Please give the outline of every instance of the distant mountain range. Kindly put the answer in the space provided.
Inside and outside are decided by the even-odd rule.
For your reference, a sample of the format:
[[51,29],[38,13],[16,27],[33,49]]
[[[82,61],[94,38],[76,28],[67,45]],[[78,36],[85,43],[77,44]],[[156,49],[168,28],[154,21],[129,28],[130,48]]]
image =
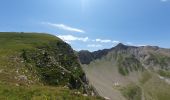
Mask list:
[[93,52],[85,51],[83,50],[78,53],[79,58],[83,68],[89,79],[90,83],[94,86],[101,96],[109,98],[112,100],[169,100],[170,98],[170,79],[169,81],[170,75],[170,49],[166,49],[155,46],[143,46],[139,47],[133,46],[128,46],[121,43],[118,44],[118,45],[110,49],[106,49]]

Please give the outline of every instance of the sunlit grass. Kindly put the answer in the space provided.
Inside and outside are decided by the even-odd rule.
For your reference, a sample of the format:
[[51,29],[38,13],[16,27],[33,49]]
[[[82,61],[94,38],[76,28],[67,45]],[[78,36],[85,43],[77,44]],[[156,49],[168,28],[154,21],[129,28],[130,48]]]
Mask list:
[[[61,46],[58,50],[61,52],[66,52],[70,49],[71,51],[71,48],[58,38],[52,35],[39,33],[12,33],[14,32],[8,33],[4,33],[0,32],[0,100],[101,100],[100,98],[87,96],[89,97],[87,97],[82,95],[82,92],[78,95],[73,92],[78,91],[80,90],[76,89],[78,90],[72,90],[65,88],[61,87],[64,85],[59,85],[55,87],[49,86],[45,86],[41,85],[44,84],[41,79],[39,74],[38,74],[35,66],[34,63],[29,63],[25,62],[21,55],[22,55],[24,49],[25,50],[30,51],[34,51],[38,50],[38,47],[48,47],[50,43],[54,43],[54,45],[60,42]],[[20,76],[26,76],[27,78],[26,80],[22,80],[16,79]],[[55,48],[54,48],[50,47],[55,51],[57,47]],[[52,53],[51,49],[48,51]],[[69,52],[72,56],[74,55]],[[33,53],[31,52],[31,54],[35,54]],[[43,59],[38,58],[41,60]],[[41,53],[36,53],[39,54]],[[55,55],[50,55],[53,56]],[[64,59],[67,60],[69,59]],[[72,59],[71,60],[74,62]]]
[[28,87],[24,86],[20,86],[8,85],[0,84],[0,99],[3,100],[102,100],[102,99],[98,97],[99,98],[95,97],[88,97],[84,96],[81,94],[75,94],[76,90],[74,90],[70,91],[69,89],[60,87],[43,86],[30,86]]

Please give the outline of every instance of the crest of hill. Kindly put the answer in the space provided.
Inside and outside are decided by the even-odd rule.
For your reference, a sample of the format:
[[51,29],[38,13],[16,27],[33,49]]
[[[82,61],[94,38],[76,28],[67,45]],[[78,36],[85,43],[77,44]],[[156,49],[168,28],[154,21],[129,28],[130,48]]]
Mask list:
[[[48,87],[43,87],[44,85],[47,86],[63,87],[67,87],[70,89],[76,89],[83,93],[83,91],[88,91],[84,86],[86,83],[85,73],[83,71],[79,63],[78,57],[75,54],[71,46],[64,42],[62,40],[55,36],[49,34],[41,33],[26,33],[20,32],[22,33],[14,32],[0,32],[0,86],[0,99],[4,95],[1,91],[2,90],[8,89],[8,85],[9,83],[9,87],[16,87],[11,91],[17,91],[15,90],[19,89],[21,85],[23,88],[22,92],[29,90],[23,87],[27,87],[27,86],[31,87],[35,85],[41,90],[40,88],[46,88],[48,91]],[[62,96],[69,99],[69,97],[64,96],[65,94]],[[78,98],[83,98],[81,97],[75,97]],[[15,96],[11,94],[12,95],[11,97]],[[31,89],[28,91],[32,91]],[[1,88],[4,87],[6,88]],[[51,96],[53,95],[52,93]]]

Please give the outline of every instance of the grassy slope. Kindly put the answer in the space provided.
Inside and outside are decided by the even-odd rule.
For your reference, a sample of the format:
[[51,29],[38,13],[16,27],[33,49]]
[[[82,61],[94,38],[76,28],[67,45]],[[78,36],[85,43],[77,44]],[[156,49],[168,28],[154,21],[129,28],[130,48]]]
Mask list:
[[84,96],[81,94],[75,94],[76,90],[72,90],[72,91],[66,88],[60,87],[43,86],[34,85],[32,86],[27,87],[23,86],[18,86],[8,85],[0,84],[0,100],[101,100],[101,98],[97,97],[90,97],[90,96],[88,97]]
[[142,87],[144,94],[145,100],[169,100],[170,96],[170,85],[165,82],[165,81],[158,78],[157,76],[153,75],[149,80],[145,82],[146,83],[140,86]]
[[14,75],[15,77],[18,73],[20,74],[24,74],[31,77],[28,77],[32,80],[36,80],[33,82],[38,82],[38,79],[34,72],[28,72],[28,70],[24,63],[20,63],[23,62],[21,58],[20,59],[21,51],[24,49],[33,49],[38,46],[47,44],[51,41],[58,41],[59,39],[51,35],[43,34],[37,34],[31,33],[27,34],[21,33],[0,33],[0,44],[1,42],[0,49],[0,71],[1,69],[0,78],[1,76],[0,80],[5,82],[9,82],[11,83],[16,82],[14,79]]
[[[68,89],[62,89],[59,87],[55,87],[43,86],[43,85],[39,76],[38,74],[37,76],[37,70],[33,67],[36,66],[32,63],[25,63],[21,56],[22,52],[20,52],[24,49],[25,50],[35,50],[36,48],[37,47],[47,45],[51,42],[55,41],[56,43],[58,42],[62,42],[60,39],[54,36],[47,34],[43,34],[37,33],[39,34],[31,33],[15,33],[11,32],[13,33],[0,33],[0,80],[1,84],[0,85],[0,99],[14,100],[18,100],[18,99],[22,100],[28,98],[28,100],[31,99],[40,100],[44,99],[45,100],[51,100],[51,98],[55,100],[56,98],[60,100],[70,100],[70,98],[73,100],[81,100],[96,99],[93,97],[83,97],[82,95],[78,96],[76,96],[72,95],[72,91]],[[28,66],[32,66],[32,70],[29,70]]]

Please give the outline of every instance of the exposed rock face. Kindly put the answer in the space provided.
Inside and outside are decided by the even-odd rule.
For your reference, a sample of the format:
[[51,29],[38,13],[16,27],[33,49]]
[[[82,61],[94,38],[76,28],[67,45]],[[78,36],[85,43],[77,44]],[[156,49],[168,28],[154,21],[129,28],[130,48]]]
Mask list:
[[78,52],[79,58],[82,64],[88,64],[93,60],[94,60],[92,53],[88,51],[82,50],[84,51],[80,51],[79,54]]
[[110,49],[103,49],[105,50],[93,51],[95,52],[90,52],[86,50],[79,51],[78,54],[80,61],[82,64],[89,64],[91,61],[102,58],[105,54],[106,56],[108,52],[112,50]]

